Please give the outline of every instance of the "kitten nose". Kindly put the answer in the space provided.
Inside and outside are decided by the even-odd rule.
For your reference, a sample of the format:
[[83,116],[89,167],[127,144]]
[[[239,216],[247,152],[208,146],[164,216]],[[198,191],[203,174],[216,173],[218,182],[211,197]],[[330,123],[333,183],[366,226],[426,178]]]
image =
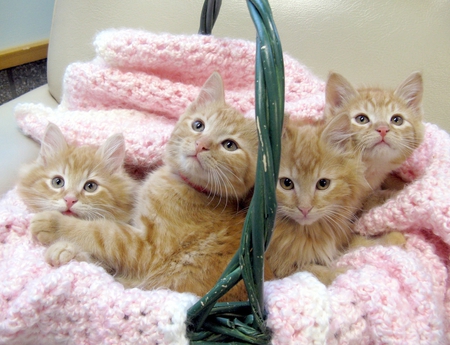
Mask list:
[[299,209],[304,216],[306,217],[309,213],[311,211],[312,207],[306,208],[299,207]]
[[386,135],[388,131],[389,133],[389,128],[384,126],[377,128],[377,130],[380,134],[383,139]]
[[78,200],[73,196],[67,196],[65,197],[64,198],[64,199],[68,208],[70,209]]
[[208,151],[209,149],[210,144],[205,139],[201,138],[202,139],[198,139],[195,144],[196,144],[196,153],[198,153],[204,151]]

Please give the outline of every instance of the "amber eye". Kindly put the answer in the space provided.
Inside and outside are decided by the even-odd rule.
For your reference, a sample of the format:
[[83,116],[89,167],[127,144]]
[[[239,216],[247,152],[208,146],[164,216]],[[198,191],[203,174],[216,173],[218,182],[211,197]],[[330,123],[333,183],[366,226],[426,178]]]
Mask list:
[[204,122],[200,120],[197,120],[192,123],[192,129],[197,132],[202,132],[205,128]]
[[328,188],[330,184],[331,181],[328,179],[321,179],[317,182],[316,187],[319,190],[324,190]]
[[359,114],[355,116],[355,121],[359,124],[365,124],[370,122],[370,120],[368,116],[364,114]]
[[281,187],[286,190],[292,190],[294,188],[294,184],[293,181],[288,178],[281,178],[279,179],[280,185]]
[[62,177],[58,176],[52,179],[52,186],[55,188],[60,188],[64,187],[65,183],[64,179]]
[[402,125],[404,121],[402,116],[397,114],[391,117],[391,123],[397,126],[398,126]]
[[87,181],[84,186],[84,190],[91,193],[96,191],[98,187],[98,184],[96,182],[92,181]]
[[226,140],[222,142],[222,146],[227,150],[230,151],[235,151],[239,148],[238,147],[237,143],[232,140]]

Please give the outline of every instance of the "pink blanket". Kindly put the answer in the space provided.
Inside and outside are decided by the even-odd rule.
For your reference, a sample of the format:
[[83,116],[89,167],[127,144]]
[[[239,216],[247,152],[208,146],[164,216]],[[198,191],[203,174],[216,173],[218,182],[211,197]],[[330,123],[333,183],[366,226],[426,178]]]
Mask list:
[[[396,173],[410,183],[400,194],[382,206],[372,210],[356,224],[360,233],[376,234],[392,228],[403,231],[408,239],[406,248],[388,247],[362,248],[348,254],[335,263],[353,268],[327,288],[309,273],[298,273],[284,279],[265,283],[265,301],[274,344],[450,344],[449,320],[450,308],[447,275],[450,251],[450,136],[432,124],[426,124],[425,142]],[[39,140],[48,121],[56,123],[71,142],[79,144],[99,144],[113,132],[124,132],[127,143],[127,164],[135,170],[150,169],[159,163],[164,145],[177,117],[195,96],[199,88],[214,69],[224,76],[227,100],[242,111],[251,113],[254,104],[253,87],[254,43],[238,40],[199,36],[157,35],[135,30],[109,30],[99,34],[94,42],[98,57],[92,62],[72,64],[67,70],[64,82],[64,100],[57,110],[31,104],[19,105],[16,109],[17,122],[24,132]],[[28,226],[31,216],[13,188],[0,202],[0,344],[187,344],[185,329],[186,310],[197,300],[196,296],[164,290],[144,291],[137,289],[126,290],[102,269],[91,264],[74,262],[59,268],[50,267],[43,259],[44,248],[30,239]],[[319,117],[323,108],[323,83],[298,62],[286,55],[286,109],[295,116]]]

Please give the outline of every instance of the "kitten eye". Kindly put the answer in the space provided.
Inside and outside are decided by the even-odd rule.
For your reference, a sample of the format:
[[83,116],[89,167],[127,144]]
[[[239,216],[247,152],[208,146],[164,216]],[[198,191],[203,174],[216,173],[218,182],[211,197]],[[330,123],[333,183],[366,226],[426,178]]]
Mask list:
[[97,190],[98,186],[98,184],[92,181],[87,181],[89,182],[86,182],[83,189],[86,191],[91,193]]
[[197,120],[192,123],[192,129],[197,132],[202,132],[205,128],[204,122],[200,120]]
[[404,121],[402,116],[397,114],[391,117],[391,123],[397,126],[398,126],[402,125]]
[[319,190],[324,190],[328,188],[330,184],[331,181],[328,179],[321,179],[317,182],[316,187]]
[[239,148],[238,147],[237,143],[232,140],[226,140],[222,142],[222,146],[227,150],[230,151],[235,151]]
[[64,187],[65,183],[64,179],[61,177],[57,176],[52,179],[52,186],[55,188],[60,188]]
[[370,122],[370,120],[367,115],[363,114],[357,114],[359,115],[355,116],[355,121],[359,124],[365,124]]
[[294,188],[294,184],[293,181],[288,178],[281,178],[279,179],[280,185],[281,187],[286,190],[290,190]]

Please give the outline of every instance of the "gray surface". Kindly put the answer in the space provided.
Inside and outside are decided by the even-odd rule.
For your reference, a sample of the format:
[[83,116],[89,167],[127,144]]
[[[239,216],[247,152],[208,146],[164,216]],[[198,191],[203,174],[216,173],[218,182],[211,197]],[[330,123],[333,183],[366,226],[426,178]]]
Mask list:
[[8,69],[0,70],[0,104],[5,103],[34,89],[47,83],[47,59],[37,61]]
[[32,161],[37,157],[39,150],[39,145],[31,139],[23,135],[20,131],[14,117],[14,107],[19,103],[40,103],[55,108],[58,104],[49,94],[47,85],[42,86],[0,106],[0,196],[14,187],[17,181],[17,174],[20,167],[24,163]]

